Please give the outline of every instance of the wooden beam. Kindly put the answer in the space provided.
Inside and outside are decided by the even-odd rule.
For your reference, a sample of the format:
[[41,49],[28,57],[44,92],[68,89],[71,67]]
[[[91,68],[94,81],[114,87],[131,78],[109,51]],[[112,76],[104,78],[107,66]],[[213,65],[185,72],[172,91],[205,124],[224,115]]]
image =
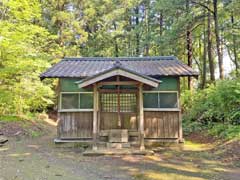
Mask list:
[[[116,89],[99,89],[99,92],[106,93],[116,93],[119,91]],[[120,89],[119,92],[122,93],[137,93],[137,89],[135,90],[134,88],[133,90],[127,89]]]
[[98,115],[97,117],[98,107],[98,99],[97,90],[97,86],[98,85],[94,84],[94,103],[93,118],[93,150],[97,150],[97,121]]
[[139,134],[140,146],[140,150],[144,150],[145,149],[144,142],[144,117],[143,102],[143,84],[140,84],[139,87],[139,122],[140,120],[139,125]]
[[137,85],[140,83],[136,81],[106,81],[104,82],[99,82],[98,84],[99,86],[108,85]]

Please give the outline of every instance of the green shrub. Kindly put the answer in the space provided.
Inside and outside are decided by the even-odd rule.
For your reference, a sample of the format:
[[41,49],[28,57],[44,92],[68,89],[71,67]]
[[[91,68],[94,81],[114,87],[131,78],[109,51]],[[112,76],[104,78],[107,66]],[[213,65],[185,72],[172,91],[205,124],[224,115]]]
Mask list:
[[219,136],[223,137],[238,136],[239,132],[240,118],[240,79],[233,80],[226,80],[218,81],[215,85],[211,85],[207,88],[203,90],[197,90],[192,92],[186,91],[182,94],[182,105],[184,114],[183,117],[183,123],[185,132],[189,133],[190,132],[197,131],[208,128],[210,133],[210,134]]

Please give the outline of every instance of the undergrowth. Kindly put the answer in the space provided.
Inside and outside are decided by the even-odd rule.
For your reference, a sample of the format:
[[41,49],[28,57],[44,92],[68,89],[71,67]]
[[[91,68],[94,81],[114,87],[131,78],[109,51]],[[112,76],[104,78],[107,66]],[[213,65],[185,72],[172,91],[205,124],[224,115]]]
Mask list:
[[198,131],[207,131],[210,135],[221,138],[230,139],[235,137],[240,138],[240,79],[233,80],[225,80],[217,82],[216,85],[211,85],[207,88],[203,90],[197,90],[192,92],[186,91],[182,94],[182,105],[184,114],[183,117],[183,126],[185,134]]

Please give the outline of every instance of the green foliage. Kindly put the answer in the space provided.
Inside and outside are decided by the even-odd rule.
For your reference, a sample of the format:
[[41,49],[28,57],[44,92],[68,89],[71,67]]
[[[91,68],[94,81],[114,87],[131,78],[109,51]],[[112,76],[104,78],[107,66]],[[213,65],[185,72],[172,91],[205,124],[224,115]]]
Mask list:
[[[182,97],[182,101],[184,110],[184,117],[183,115],[184,123],[184,127],[187,133],[188,132],[205,129],[210,129],[210,132],[213,134],[226,137],[235,135],[239,136],[240,116],[240,79],[233,80],[228,80],[218,81],[215,85],[211,85],[207,88],[203,90],[199,90],[192,92],[187,92],[183,93]],[[228,132],[230,133],[228,136]]]
[[236,125],[224,124],[214,123],[210,129],[209,127],[209,131],[208,131],[210,135],[222,138],[231,139],[236,138],[240,138],[240,128],[239,124],[237,127]]
[[37,1],[23,0],[25,1],[8,1],[3,1],[0,11],[4,13],[0,22],[0,101],[0,115],[12,114],[19,115],[28,112],[41,111],[53,103],[53,92],[51,89],[51,83],[47,85],[42,83],[39,78],[40,73],[50,66],[50,61],[53,60],[54,53],[57,49],[57,45],[53,42],[56,36],[50,34],[46,29],[36,22],[40,21],[41,13],[41,4]]

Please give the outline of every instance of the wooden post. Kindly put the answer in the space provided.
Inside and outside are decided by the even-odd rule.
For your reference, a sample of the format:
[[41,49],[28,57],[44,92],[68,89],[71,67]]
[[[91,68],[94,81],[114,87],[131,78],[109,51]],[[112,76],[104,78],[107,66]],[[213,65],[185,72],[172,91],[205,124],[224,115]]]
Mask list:
[[[182,113],[180,109],[179,114],[178,119],[179,117],[178,122],[178,142],[181,143],[183,142],[183,138],[182,127],[182,118],[181,113]],[[180,91],[181,93],[180,88],[180,79],[179,77],[177,83],[178,81],[178,98],[177,96],[178,100],[178,108],[181,109],[180,96]]]
[[93,119],[93,150],[97,150],[97,119],[98,103],[98,99],[97,90],[97,86],[98,85],[94,84],[94,91],[93,89],[94,93],[94,104]]
[[[120,108],[120,87],[121,86],[117,85],[117,94],[118,108],[118,125],[119,129],[121,129],[122,123],[121,123]],[[120,82],[120,79],[118,75],[117,78],[117,82]]]
[[139,134],[140,146],[140,150],[144,150],[145,149],[144,142],[144,118],[143,103],[143,86],[142,82],[139,86],[139,121],[140,119],[139,126]]

